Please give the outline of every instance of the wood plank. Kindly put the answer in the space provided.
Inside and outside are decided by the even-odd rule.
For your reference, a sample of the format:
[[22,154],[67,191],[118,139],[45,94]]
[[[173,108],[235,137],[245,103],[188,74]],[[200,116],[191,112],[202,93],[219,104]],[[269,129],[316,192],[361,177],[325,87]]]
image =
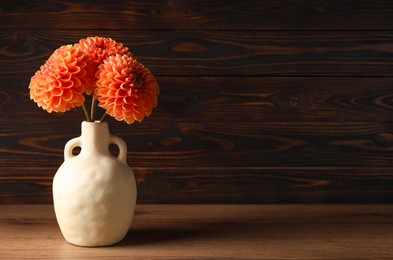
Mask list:
[[19,74],[32,75],[45,61],[53,51],[61,45],[75,43],[81,38],[88,36],[98,35],[111,37],[122,42],[157,76],[167,75],[178,76],[244,76],[248,75],[255,76],[393,76],[393,55],[392,51],[393,33],[389,31],[289,31],[268,32],[254,31],[146,31],[118,30],[43,30],[12,29],[0,31],[0,41],[2,45],[2,54],[0,58],[0,69],[4,75],[11,74]]
[[[380,78],[374,77],[343,77],[339,78],[323,77],[157,77],[161,91],[158,101],[158,106],[150,117],[143,122],[229,122],[233,123],[250,122],[318,122],[322,121],[339,122],[380,122],[393,121],[393,89],[393,77]],[[44,124],[48,126],[56,124],[60,127],[67,124],[74,124],[84,120],[81,108],[62,114],[49,114],[36,106],[34,102],[30,100],[28,87],[31,75],[23,75],[11,75],[0,77],[0,121],[3,131],[18,131],[17,127],[22,127],[19,122],[26,124]]]
[[123,28],[140,30],[142,29],[179,30],[189,29],[222,30],[228,29],[237,30],[384,30],[392,30],[393,3],[388,0],[345,1],[339,0],[323,0],[315,1],[297,0],[288,2],[283,0],[269,1],[257,1],[249,0],[237,1],[233,0],[219,1],[200,0],[158,1],[151,0],[145,1],[115,1],[107,2],[85,1],[81,2],[77,1],[33,1],[3,0],[1,4],[0,28],[47,28],[90,29],[104,29]]
[[[128,144],[128,160],[133,167],[354,167],[393,167],[392,153],[393,147],[391,130],[392,126],[389,122],[372,123],[334,122],[305,123],[299,122],[244,123],[240,124],[216,123],[144,123],[130,129],[126,127],[110,127],[112,133],[122,137]],[[73,125],[62,125],[60,130],[59,126],[49,125],[26,125],[11,132],[3,132],[1,139],[1,153],[0,164],[9,167],[15,167],[23,165],[34,167],[54,167],[60,165],[63,160],[63,147],[68,140],[79,135],[80,128],[78,123]]]
[[[142,168],[132,167],[136,176],[138,188],[138,197],[137,202],[141,204],[151,203],[156,204],[170,203],[189,204],[238,203],[242,204],[261,203],[393,203],[393,173],[392,168],[337,168],[327,167],[289,168],[281,167],[237,168],[215,167],[171,168]],[[43,167],[39,168],[27,167],[1,167],[0,172],[0,204],[52,204],[52,179],[58,167]]]
[[0,210],[1,233],[0,257],[4,259],[94,259],[98,258],[113,259],[279,259],[326,260],[339,259],[392,259],[393,212],[391,205],[237,205],[137,205],[135,216],[129,232],[123,241],[113,247],[89,248],[77,247],[66,243],[62,237],[54,216],[52,205],[1,205]]

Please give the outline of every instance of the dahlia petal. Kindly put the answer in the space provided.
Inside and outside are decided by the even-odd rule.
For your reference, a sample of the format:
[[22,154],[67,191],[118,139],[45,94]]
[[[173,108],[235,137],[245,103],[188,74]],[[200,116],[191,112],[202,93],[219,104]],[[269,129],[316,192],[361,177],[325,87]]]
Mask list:
[[151,114],[152,109],[154,106],[153,100],[150,98],[146,98],[144,101],[144,102],[143,106],[146,112],[150,111]]
[[63,94],[63,90],[60,88],[54,88],[51,92],[52,96],[61,96]]
[[116,89],[115,91],[115,95],[120,98],[123,98],[127,96],[127,93],[123,90],[119,88],[120,89]]
[[115,105],[116,98],[115,97],[111,97],[111,98],[106,99],[106,104],[113,106]]
[[134,90],[130,87],[127,91],[127,96],[131,97],[133,92],[132,90]]
[[[115,90],[119,89],[121,84],[120,82],[111,82],[108,84],[110,89]],[[107,80],[106,82],[108,82]]]
[[54,107],[58,107],[61,101],[61,98],[57,96],[52,96],[52,98],[51,98],[49,103]]
[[114,77],[114,80],[118,82],[125,82],[125,78],[124,75],[118,74],[117,73]]
[[42,96],[41,95],[41,100],[46,103],[47,102],[51,100],[52,96],[50,92],[44,92]]
[[73,74],[77,74],[82,70],[81,67],[77,66],[69,66],[68,71],[69,73]]
[[61,87],[63,89],[69,89],[73,87],[74,87],[74,82],[72,81],[56,81],[56,88],[60,88]]
[[124,118],[124,120],[125,122],[129,124],[131,124],[135,122],[135,118],[131,115],[127,116]]
[[115,89],[110,89],[108,90],[108,94],[117,98],[119,97],[119,93],[118,90],[120,89],[117,89],[113,88]]
[[135,120],[141,122],[144,118],[144,113],[141,111],[134,109],[134,111],[133,116]]
[[66,73],[62,73],[62,75],[59,75],[58,79],[62,81],[70,81],[72,78],[72,74],[67,71]]
[[72,91],[76,94],[83,95],[84,89],[82,85],[81,84],[78,86],[73,85],[75,86],[72,88]]
[[134,105],[131,103],[124,103],[122,107],[123,111],[130,111],[134,110]]
[[116,98],[114,103],[115,103],[116,106],[122,106],[123,104],[123,100],[120,98]]
[[72,91],[68,89],[64,89],[62,94],[61,97],[63,101],[68,101],[72,100],[73,96],[73,91]]

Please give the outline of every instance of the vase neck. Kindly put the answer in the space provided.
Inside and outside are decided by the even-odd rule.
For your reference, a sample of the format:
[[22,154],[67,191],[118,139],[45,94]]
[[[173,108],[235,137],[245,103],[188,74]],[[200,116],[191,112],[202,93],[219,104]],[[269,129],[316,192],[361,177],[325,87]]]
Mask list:
[[105,153],[109,152],[109,141],[110,135],[107,122],[89,122],[83,121],[81,128],[81,146],[82,148],[81,153],[101,152]]

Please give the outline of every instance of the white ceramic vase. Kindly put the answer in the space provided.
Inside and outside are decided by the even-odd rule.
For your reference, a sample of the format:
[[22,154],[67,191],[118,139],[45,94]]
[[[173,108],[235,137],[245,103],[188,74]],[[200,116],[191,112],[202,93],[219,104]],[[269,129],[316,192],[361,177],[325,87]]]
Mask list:
[[[63,236],[69,243],[80,246],[106,246],[114,244],[122,240],[128,232],[134,214],[137,192],[135,178],[126,161],[127,149],[125,142],[120,138],[110,134],[107,123],[91,122],[82,122],[81,136],[68,141],[64,150],[64,162],[57,171],[53,181],[53,194],[55,214]],[[119,153],[116,158],[109,152],[109,147],[112,143],[118,145]],[[82,148],[78,155],[73,155],[73,149],[78,146]]]

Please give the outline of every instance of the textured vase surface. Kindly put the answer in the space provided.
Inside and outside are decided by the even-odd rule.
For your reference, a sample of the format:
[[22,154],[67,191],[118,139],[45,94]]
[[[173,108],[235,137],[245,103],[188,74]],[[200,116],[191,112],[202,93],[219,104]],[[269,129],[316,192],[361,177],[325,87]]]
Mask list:
[[[68,141],[64,150],[64,161],[58,170],[53,181],[53,195],[56,218],[64,238],[71,244],[82,246],[106,246],[114,244],[122,240],[128,232],[134,214],[137,192],[135,178],[126,161],[127,149],[125,142],[120,138],[110,134],[107,123],[91,122],[82,122],[81,136]],[[118,145],[119,151],[117,158],[109,152],[109,144]],[[81,147],[79,155],[73,155],[74,147]]]

